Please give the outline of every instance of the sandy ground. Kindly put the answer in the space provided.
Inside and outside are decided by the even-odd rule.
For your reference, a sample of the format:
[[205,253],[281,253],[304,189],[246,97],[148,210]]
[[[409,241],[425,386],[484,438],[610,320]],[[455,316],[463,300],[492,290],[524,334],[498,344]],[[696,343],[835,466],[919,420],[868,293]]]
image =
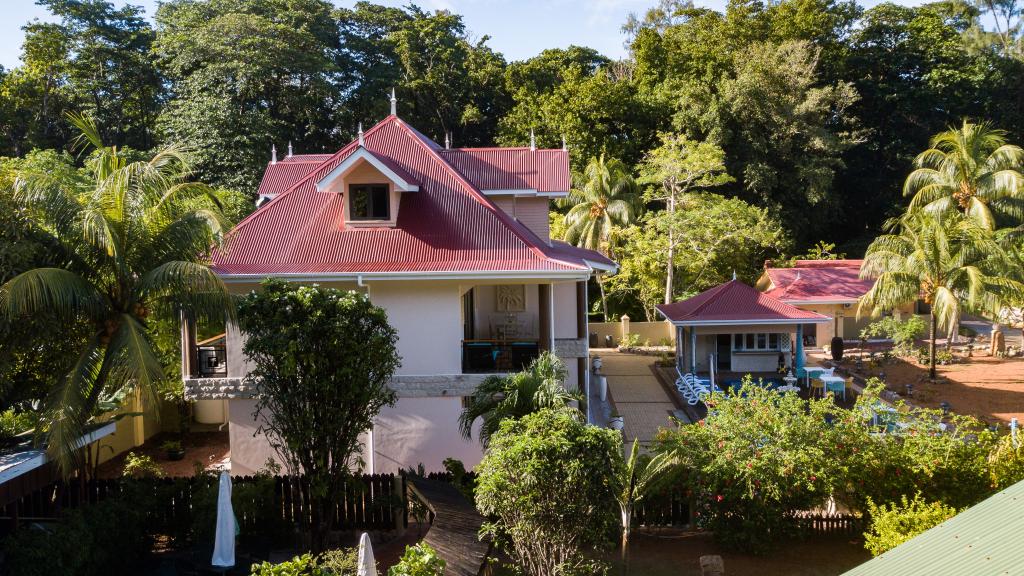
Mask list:
[[[883,374],[888,389],[905,397],[906,384],[913,384],[913,398],[903,398],[914,405],[937,409],[942,401],[948,402],[954,412],[973,415],[991,424],[1007,424],[1014,416],[1024,424],[1024,358],[994,358],[976,351],[971,359],[958,355],[959,363],[937,367],[938,381],[932,382],[928,379],[927,366],[908,358],[894,359],[882,365],[864,370],[874,377]],[[809,363],[817,363],[814,358]]]
[[[160,446],[164,441],[177,438],[177,435],[159,434],[150,439],[142,446],[133,450],[137,454],[148,454],[163,469],[166,476],[171,477],[191,476],[195,475],[196,464],[200,462],[205,469],[217,469],[229,462],[229,444],[227,428],[222,431],[192,432],[184,436],[182,444],[186,451],[185,457],[178,461],[169,461]],[[99,465],[98,475],[103,478],[120,477],[123,469],[127,452]]]

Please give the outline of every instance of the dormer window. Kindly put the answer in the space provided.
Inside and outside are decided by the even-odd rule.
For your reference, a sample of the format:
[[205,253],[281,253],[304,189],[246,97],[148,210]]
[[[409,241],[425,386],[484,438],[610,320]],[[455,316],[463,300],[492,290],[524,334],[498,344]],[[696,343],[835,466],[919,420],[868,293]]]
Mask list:
[[390,200],[389,186],[385,184],[350,184],[349,189],[349,207],[351,220],[390,220]]

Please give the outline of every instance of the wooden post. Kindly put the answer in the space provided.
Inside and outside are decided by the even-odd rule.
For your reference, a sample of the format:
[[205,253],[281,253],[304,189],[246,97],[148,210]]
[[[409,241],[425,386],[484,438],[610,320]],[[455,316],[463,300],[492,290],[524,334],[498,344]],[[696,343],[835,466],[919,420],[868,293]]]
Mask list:
[[552,306],[552,288],[551,284],[538,284],[540,336],[539,347],[541,351],[553,351],[553,329]]
[[621,326],[621,336],[620,340],[625,339],[630,332],[630,317],[627,315],[623,315],[620,322]]

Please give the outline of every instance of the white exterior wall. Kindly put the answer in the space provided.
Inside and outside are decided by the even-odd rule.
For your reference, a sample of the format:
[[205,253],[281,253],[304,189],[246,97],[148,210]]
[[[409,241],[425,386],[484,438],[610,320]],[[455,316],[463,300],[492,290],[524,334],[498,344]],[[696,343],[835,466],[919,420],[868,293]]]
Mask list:
[[402,359],[402,365],[397,373],[401,375],[461,374],[461,344],[463,331],[460,287],[455,282],[379,282],[371,285],[369,292],[370,300],[387,311],[388,321],[399,332],[398,351]]
[[402,469],[414,468],[422,463],[428,472],[443,470],[443,460],[450,457],[461,460],[469,470],[479,463],[482,457],[482,449],[476,431],[471,440],[463,439],[458,429],[458,419],[462,409],[461,397],[435,397],[431,398],[400,398],[393,408],[385,407],[375,421],[373,434],[374,450],[374,473],[396,473]]
[[577,338],[577,320],[578,308],[576,300],[576,293],[577,287],[573,281],[553,284],[552,295],[554,302],[554,324],[555,338]]
[[281,459],[270,445],[265,435],[256,432],[260,425],[254,418],[256,400],[248,399],[233,399],[228,402],[229,408],[229,440],[231,463],[231,474],[237,476],[251,475],[263,469],[268,459],[272,458],[281,465]]

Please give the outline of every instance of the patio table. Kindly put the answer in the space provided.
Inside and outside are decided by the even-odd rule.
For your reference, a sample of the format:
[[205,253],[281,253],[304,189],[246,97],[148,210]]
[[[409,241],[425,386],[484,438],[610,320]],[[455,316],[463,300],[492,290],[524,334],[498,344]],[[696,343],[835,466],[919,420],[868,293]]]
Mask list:
[[846,388],[846,382],[844,378],[837,376],[827,376],[824,375],[817,377],[824,383],[826,392],[833,391],[831,392],[841,393],[843,400],[846,400],[845,392]]

